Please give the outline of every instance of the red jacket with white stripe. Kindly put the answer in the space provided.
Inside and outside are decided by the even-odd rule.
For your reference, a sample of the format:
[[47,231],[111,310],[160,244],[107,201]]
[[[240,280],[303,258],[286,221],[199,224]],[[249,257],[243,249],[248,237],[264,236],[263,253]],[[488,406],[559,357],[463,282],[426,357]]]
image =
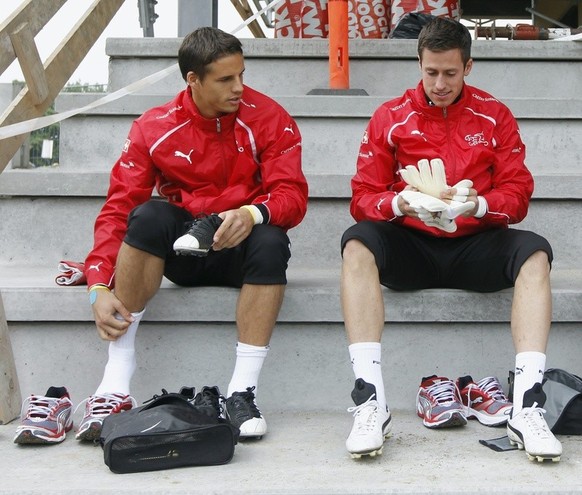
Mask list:
[[[488,93],[465,84],[457,102],[443,109],[428,103],[421,81],[416,88],[407,90],[402,97],[386,102],[375,111],[367,127],[360,146],[356,173],[351,182],[353,192],[350,210],[356,220],[386,220],[429,233],[434,236],[451,237],[468,235],[492,228],[507,228],[509,224],[518,223],[526,216],[534,185],[533,178],[525,163],[525,146],[521,139],[516,120],[508,108]],[[448,186],[452,186],[464,178],[472,180],[477,193],[487,200],[488,210],[483,218],[459,217],[455,220],[458,228],[453,234],[426,225],[418,219],[405,216],[397,218],[392,209],[392,198],[407,185],[397,172],[407,165],[416,165],[419,160],[441,158],[444,162]]]
[[202,118],[195,105],[188,87],[167,104],[149,110],[134,121],[120,157],[112,169],[107,199],[95,222],[94,245],[86,260],[86,272],[89,286],[98,283],[112,285],[117,254],[125,234],[128,215],[133,208],[149,200],[155,187],[161,197],[197,216],[203,214],[218,213],[250,204],[256,204],[263,214],[264,222],[281,227],[286,230],[298,225],[306,213],[308,188],[301,166],[301,135],[295,121],[277,102],[245,85],[238,112],[213,119]]

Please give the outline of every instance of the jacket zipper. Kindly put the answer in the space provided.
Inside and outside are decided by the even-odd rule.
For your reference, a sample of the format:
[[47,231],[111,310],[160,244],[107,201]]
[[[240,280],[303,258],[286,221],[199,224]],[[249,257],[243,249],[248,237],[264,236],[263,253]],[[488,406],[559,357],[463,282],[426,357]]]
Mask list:
[[453,159],[453,163],[449,164],[451,173],[450,176],[447,176],[447,183],[453,184],[458,181],[452,179],[456,179],[456,158],[452,148],[452,140],[449,123],[448,116],[448,112],[447,107],[443,107],[443,117],[445,122],[445,126],[447,139],[447,143],[449,151],[449,159]]
[[220,118],[216,118],[216,129],[219,139],[221,158],[223,169],[223,175],[224,179],[223,183],[223,187],[226,187],[228,183],[228,171],[224,154],[224,145],[222,137],[222,133],[221,124]]

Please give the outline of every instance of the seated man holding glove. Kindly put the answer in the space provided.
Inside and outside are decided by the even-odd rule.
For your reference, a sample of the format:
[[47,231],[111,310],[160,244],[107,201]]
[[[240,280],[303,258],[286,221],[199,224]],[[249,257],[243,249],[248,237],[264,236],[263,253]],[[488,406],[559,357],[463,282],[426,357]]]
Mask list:
[[[525,450],[530,458],[559,460],[563,447],[549,430],[543,415],[544,394],[541,388],[551,316],[550,268],[553,252],[547,240],[534,233],[507,227],[524,219],[533,190],[533,178],[525,164],[525,149],[514,117],[506,106],[480,89],[466,85],[464,79],[472,69],[470,32],[461,23],[437,17],[424,27],[418,38],[418,53],[422,78],[417,87],[406,91],[403,96],[387,102],[377,109],[364,132],[352,186],[351,214],[357,222],[345,232],[341,240],[342,258],[341,300],[352,365],[356,380],[352,394],[354,425],[345,444],[352,457],[380,454],[391,427],[391,418],[385,395],[381,366],[381,337],[385,320],[381,284],[394,290],[415,290],[440,287],[489,292],[514,287],[511,327],[516,354],[513,409],[506,422],[509,440]],[[417,401],[417,413],[430,428],[467,424],[455,383],[430,382],[430,377],[422,382],[419,395],[446,405],[438,413]]]

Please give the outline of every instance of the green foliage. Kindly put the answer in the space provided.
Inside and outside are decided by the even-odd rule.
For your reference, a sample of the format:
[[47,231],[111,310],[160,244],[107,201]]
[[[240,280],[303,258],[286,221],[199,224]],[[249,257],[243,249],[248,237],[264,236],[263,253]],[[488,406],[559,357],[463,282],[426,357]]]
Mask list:
[[107,89],[107,84],[93,84],[83,83],[79,80],[75,82],[69,82],[62,90],[62,92],[90,93],[105,93]]
[[[56,123],[34,131],[30,133],[30,151],[29,162],[33,164],[35,167],[50,166],[59,162],[59,152],[60,124]],[[42,148],[44,140],[53,140],[53,154],[52,158],[42,158]],[[55,113],[54,104],[49,107],[45,113],[45,115],[51,115]]]

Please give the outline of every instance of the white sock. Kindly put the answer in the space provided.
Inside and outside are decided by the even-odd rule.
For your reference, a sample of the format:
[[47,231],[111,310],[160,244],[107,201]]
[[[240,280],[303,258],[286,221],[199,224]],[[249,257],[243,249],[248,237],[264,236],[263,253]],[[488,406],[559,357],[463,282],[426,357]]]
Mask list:
[[517,354],[515,360],[515,372],[513,390],[513,415],[519,413],[523,407],[523,400],[525,392],[532,388],[535,383],[541,383],[542,381],[546,363],[546,354],[539,352],[530,351]]
[[348,349],[354,373],[356,379],[361,378],[368,383],[373,384],[376,389],[376,398],[381,408],[386,408],[387,404],[384,387],[381,364],[381,344],[376,342],[362,342],[349,345]]
[[257,392],[258,381],[261,369],[270,347],[253,346],[253,345],[237,342],[236,351],[236,361],[235,366],[231,380],[228,386],[227,397],[229,397],[235,392],[243,392],[249,387],[255,387],[254,393],[256,398]]
[[[138,313],[132,313],[134,320],[130,325],[126,333],[115,341],[110,342],[108,352],[108,361],[106,365],[101,383],[94,394],[115,393],[130,394],[130,382],[136,368],[135,347],[135,339],[137,330],[142,317],[145,311],[145,309]],[[119,316],[115,317],[119,319],[123,319]]]

